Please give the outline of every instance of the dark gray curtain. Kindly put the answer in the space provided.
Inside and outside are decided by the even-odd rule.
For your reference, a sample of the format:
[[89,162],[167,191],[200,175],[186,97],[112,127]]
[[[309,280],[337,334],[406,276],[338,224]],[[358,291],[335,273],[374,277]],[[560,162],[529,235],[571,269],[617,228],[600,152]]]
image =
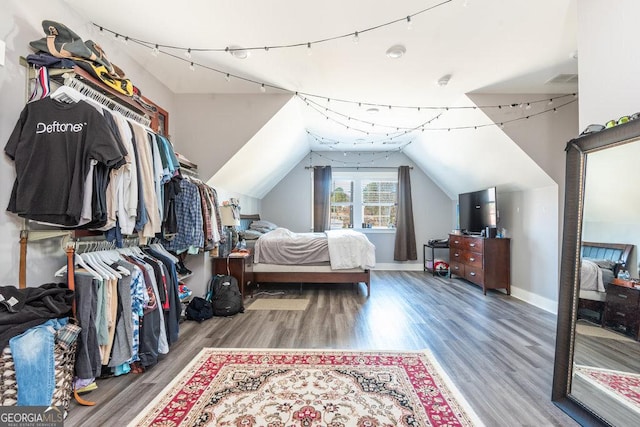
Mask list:
[[322,232],[329,228],[330,214],[330,202],[332,177],[331,166],[324,166],[322,167],[314,167],[313,190],[314,203],[313,214],[313,226],[314,232]]
[[410,176],[410,166],[400,166],[398,172],[397,214],[396,223],[396,230],[394,252],[394,260],[398,261],[417,260],[417,254],[415,234],[412,204]]

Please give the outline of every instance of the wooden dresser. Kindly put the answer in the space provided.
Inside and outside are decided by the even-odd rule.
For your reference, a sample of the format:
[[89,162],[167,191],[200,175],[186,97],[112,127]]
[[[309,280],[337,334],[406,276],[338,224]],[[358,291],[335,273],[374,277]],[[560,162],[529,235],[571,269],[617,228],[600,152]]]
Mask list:
[[449,234],[450,256],[450,273],[463,278],[481,287],[486,296],[486,289],[506,289],[507,295],[510,295],[510,238],[489,238],[461,235]]

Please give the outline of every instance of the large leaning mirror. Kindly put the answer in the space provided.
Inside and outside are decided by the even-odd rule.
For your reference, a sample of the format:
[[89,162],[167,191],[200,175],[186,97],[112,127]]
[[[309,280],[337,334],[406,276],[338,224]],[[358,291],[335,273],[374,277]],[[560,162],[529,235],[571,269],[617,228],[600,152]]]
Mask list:
[[556,347],[552,401],[582,425],[640,426],[640,296],[640,284],[632,279],[639,277],[637,250],[640,243],[640,125],[639,119],[572,140],[566,146],[566,185]]

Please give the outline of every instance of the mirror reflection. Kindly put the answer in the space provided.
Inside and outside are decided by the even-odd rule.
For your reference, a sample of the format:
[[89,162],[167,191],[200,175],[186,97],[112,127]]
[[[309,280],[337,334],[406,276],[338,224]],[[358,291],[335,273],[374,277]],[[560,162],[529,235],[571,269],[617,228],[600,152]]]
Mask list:
[[640,237],[640,171],[637,163],[640,158],[640,140],[587,154],[582,233],[579,304],[575,328],[575,341],[571,390],[571,396],[582,403],[609,423],[618,426],[640,425],[640,285],[637,256]]

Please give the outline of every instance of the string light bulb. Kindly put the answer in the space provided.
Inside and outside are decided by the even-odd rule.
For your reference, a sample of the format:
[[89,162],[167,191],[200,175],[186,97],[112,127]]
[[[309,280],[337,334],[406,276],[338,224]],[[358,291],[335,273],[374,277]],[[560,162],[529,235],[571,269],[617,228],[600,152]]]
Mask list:
[[191,71],[195,71],[195,67],[193,62],[191,62],[189,66],[189,68]]
[[157,57],[159,53],[159,47],[157,43],[154,48],[151,51],[151,55],[155,57]]
[[311,43],[309,41],[307,44],[307,55],[310,56],[312,55]]
[[357,44],[358,42],[359,44],[359,35],[358,31],[356,31],[353,36],[353,42]]
[[191,59],[192,57],[191,52],[191,48],[188,48],[184,55],[187,59]]
[[266,88],[264,83],[262,83],[260,87],[260,91],[263,93],[267,92],[266,91]]
[[407,24],[407,30],[412,30],[413,27],[411,19],[411,16],[407,16],[406,18]]
[[230,74],[228,73],[227,74],[226,72],[225,79],[228,83],[230,80]]

